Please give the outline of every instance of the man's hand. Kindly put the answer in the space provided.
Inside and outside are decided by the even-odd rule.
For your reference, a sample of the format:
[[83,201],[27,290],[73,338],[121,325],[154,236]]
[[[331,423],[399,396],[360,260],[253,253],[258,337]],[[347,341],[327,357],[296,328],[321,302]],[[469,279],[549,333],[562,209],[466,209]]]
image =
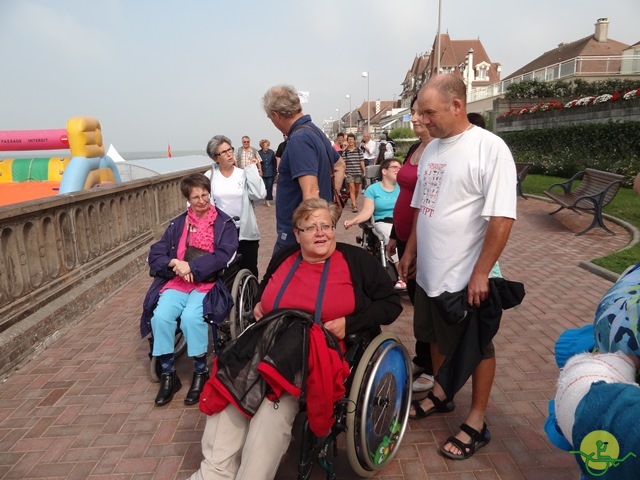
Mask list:
[[469,281],[467,289],[468,291],[468,303],[470,306],[479,307],[481,302],[488,298],[489,292],[489,281],[488,277],[474,272]]

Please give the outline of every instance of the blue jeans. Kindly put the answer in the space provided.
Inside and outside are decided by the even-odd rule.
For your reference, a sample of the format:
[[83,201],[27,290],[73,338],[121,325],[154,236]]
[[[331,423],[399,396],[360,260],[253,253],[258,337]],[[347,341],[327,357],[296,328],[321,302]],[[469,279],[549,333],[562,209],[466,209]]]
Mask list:
[[152,356],[158,356],[174,352],[174,341],[178,317],[181,318],[180,328],[185,336],[189,357],[195,357],[206,353],[208,345],[208,326],[203,319],[203,301],[206,294],[194,290],[189,293],[184,293],[177,290],[167,289],[160,296],[152,318],[151,323],[154,338]]

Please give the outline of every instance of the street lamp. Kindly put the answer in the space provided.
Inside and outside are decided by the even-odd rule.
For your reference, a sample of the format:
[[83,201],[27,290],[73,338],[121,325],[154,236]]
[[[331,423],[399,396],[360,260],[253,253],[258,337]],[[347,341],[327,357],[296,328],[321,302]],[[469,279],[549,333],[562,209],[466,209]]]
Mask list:
[[349,132],[351,132],[352,124],[352,113],[351,102],[351,98],[350,94],[346,94],[345,97],[349,102]]
[[336,113],[338,128],[338,132],[342,131],[341,130],[341,118],[339,114],[339,108],[336,108]]
[[370,89],[369,72],[364,71],[366,72],[362,72],[362,77],[367,78],[367,132],[370,133]]

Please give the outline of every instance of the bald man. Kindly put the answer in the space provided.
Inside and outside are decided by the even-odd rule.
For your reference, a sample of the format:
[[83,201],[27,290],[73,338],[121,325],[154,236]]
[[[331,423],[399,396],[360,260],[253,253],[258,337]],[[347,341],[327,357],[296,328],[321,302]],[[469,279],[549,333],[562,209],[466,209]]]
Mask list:
[[[463,332],[462,326],[447,324],[433,299],[445,292],[458,292],[467,287],[467,302],[476,307],[489,296],[489,274],[506,245],[516,214],[516,172],[513,158],[505,142],[490,132],[475,126],[468,121],[466,109],[466,88],[461,78],[446,74],[434,77],[420,90],[416,110],[434,140],[427,145],[419,164],[418,179],[411,205],[415,210],[412,232],[399,266],[399,273],[405,280],[415,272],[417,284],[414,315],[414,333],[417,340],[430,344],[435,375],[451,350],[455,347]],[[447,439],[440,449],[442,454],[455,460],[468,458],[489,442],[490,436],[484,418],[496,368],[495,353],[491,342],[483,348],[485,355],[472,374],[472,403],[467,419],[457,434]],[[452,399],[447,399],[438,382],[422,402],[414,401],[411,418],[424,418],[435,413],[452,411],[455,407]]]

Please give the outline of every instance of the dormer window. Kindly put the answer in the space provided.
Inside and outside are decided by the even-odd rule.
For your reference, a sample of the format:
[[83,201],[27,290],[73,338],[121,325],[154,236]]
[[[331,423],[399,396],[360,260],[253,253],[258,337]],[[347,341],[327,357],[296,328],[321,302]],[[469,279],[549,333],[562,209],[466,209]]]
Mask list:
[[482,62],[477,65],[476,66],[475,70],[476,74],[476,80],[488,80],[488,74],[489,66],[486,62]]

